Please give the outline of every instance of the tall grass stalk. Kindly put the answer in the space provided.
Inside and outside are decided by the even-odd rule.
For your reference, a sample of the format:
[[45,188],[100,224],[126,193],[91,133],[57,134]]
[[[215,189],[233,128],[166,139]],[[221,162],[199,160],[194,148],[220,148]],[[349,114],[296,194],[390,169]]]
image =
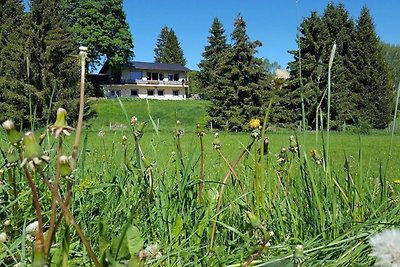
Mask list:
[[332,67],[337,45],[334,43],[332,47],[329,61],[328,68],[328,86],[327,113],[327,132],[326,155],[326,164],[329,164],[329,155],[330,149],[329,151],[330,145],[330,118],[331,98],[331,73]]
[[400,95],[400,83],[399,81],[397,92],[395,107],[393,121],[392,129],[391,134],[391,142],[389,152],[389,156],[391,156],[393,144],[394,133],[395,131],[397,115],[398,108]]
[[[250,144],[241,151],[236,159],[233,164],[229,165],[229,169],[221,183],[219,194],[215,211],[215,218],[213,219],[210,234],[208,250],[209,252],[212,251],[214,245],[214,241],[216,232],[216,226],[218,219],[219,212],[222,204],[224,189],[229,177],[233,174],[234,170],[239,163],[246,154],[248,154],[252,147],[254,143],[254,139]],[[220,149],[217,149],[220,155],[222,155],[219,150]],[[227,162],[226,158],[225,161]]]

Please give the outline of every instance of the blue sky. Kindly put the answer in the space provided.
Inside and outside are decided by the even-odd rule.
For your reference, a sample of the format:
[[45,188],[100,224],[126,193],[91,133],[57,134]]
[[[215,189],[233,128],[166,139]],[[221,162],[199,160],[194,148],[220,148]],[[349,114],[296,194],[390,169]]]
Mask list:
[[162,27],[167,26],[174,29],[183,50],[189,68],[196,70],[209,35],[209,31],[214,17],[218,17],[225,29],[229,42],[234,20],[240,12],[247,24],[247,33],[252,41],[259,40],[264,44],[258,50],[257,56],[278,62],[284,68],[293,58],[286,51],[296,49],[296,35],[298,24],[314,10],[321,15],[328,2],[343,3],[353,19],[358,19],[363,4],[368,7],[375,23],[376,31],[382,41],[393,44],[400,44],[400,0],[359,0],[337,1],[311,0],[279,0],[275,1],[263,0],[175,0],[164,1],[156,0],[151,1],[145,0],[124,0],[124,8],[133,37],[135,55],[134,60],[141,61],[154,61],[154,48]]

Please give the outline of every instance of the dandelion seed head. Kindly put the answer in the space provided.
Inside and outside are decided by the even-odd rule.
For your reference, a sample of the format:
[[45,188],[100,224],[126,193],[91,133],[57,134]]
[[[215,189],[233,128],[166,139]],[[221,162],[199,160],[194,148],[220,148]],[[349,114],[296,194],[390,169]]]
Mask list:
[[369,242],[372,248],[372,251],[370,255],[376,258],[375,266],[388,267],[400,267],[400,230],[396,229],[391,229],[389,230],[384,230],[383,232],[376,234],[370,238]]
[[6,242],[7,238],[7,234],[5,232],[1,232],[3,233],[0,233],[0,243],[2,243]]
[[39,229],[39,225],[38,221],[35,221],[26,226],[26,228],[25,232],[28,234],[32,235],[36,235],[38,233]]
[[4,121],[2,125],[5,130],[10,130],[15,129],[15,125],[14,125],[13,121],[9,120],[5,120],[7,121]]

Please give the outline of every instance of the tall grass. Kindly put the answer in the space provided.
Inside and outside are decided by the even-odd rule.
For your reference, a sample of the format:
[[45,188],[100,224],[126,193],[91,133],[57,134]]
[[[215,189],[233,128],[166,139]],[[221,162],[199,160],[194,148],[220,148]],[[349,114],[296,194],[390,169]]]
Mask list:
[[[61,179],[61,162],[50,161],[43,170],[33,173],[17,164],[10,164],[12,155],[8,150],[9,142],[1,142],[3,157],[0,178],[0,219],[5,222],[0,228],[0,233],[7,233],[6,241],[0,243],[0,266],[12,266],[18,263],[44,265],[35,261],[34,244],[25,239],[27,224],[39,217],[35,212],[42,216],[43,237],[35,237],[46,240],[48,264],[55,266],[87,266],[93,262],[98,266],[299,266],[368,266],[373,263],[368,242],[369,237],[382,229],[397,225],[400,220],[399,191],[397,180],[400,167],[389,158],[400,156],[399,136],[386,134],[365,136],[330,132],[328,111],[327,130],[318,132],[316,141],[306,138],[306,132],[270,132],[268,126],[268,110],[263,122],[253,120],[251,133],[234,134],[222,132],[217,135],[206,130],[202,102],[182,102],[182,109],[174,102],[117,100],[108,102],[104,100],[93,102],[94,107],[108,106],[97,111],[101,117],[89,123],[82,143],[78,129],[74,140],[59,139],[48,145],[51,155],[57,159],[63,154],[72,154],[74,175]],[[332,66],[334,50],[328,66]],[[76,231],[70,231],[69,225],[74,226]],[[328,106],[331,91],[328,87]],[[36,188],[36,194],[27,187]],[[63,217],[66,224],[60,224]],[[16,212],[16,207],[23,212]]]

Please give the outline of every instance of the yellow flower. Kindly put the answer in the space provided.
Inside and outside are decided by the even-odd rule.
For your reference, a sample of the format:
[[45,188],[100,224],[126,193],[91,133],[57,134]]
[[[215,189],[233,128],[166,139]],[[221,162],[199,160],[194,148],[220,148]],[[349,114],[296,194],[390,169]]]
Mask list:
[[400,179],[397,179],[392,182],[395,184],[400,184]]
[[258,119],[253,119],[255,118],[251,119],[249,123],[251,128],[256,129],[258,129],[260,126],[260,120]]

